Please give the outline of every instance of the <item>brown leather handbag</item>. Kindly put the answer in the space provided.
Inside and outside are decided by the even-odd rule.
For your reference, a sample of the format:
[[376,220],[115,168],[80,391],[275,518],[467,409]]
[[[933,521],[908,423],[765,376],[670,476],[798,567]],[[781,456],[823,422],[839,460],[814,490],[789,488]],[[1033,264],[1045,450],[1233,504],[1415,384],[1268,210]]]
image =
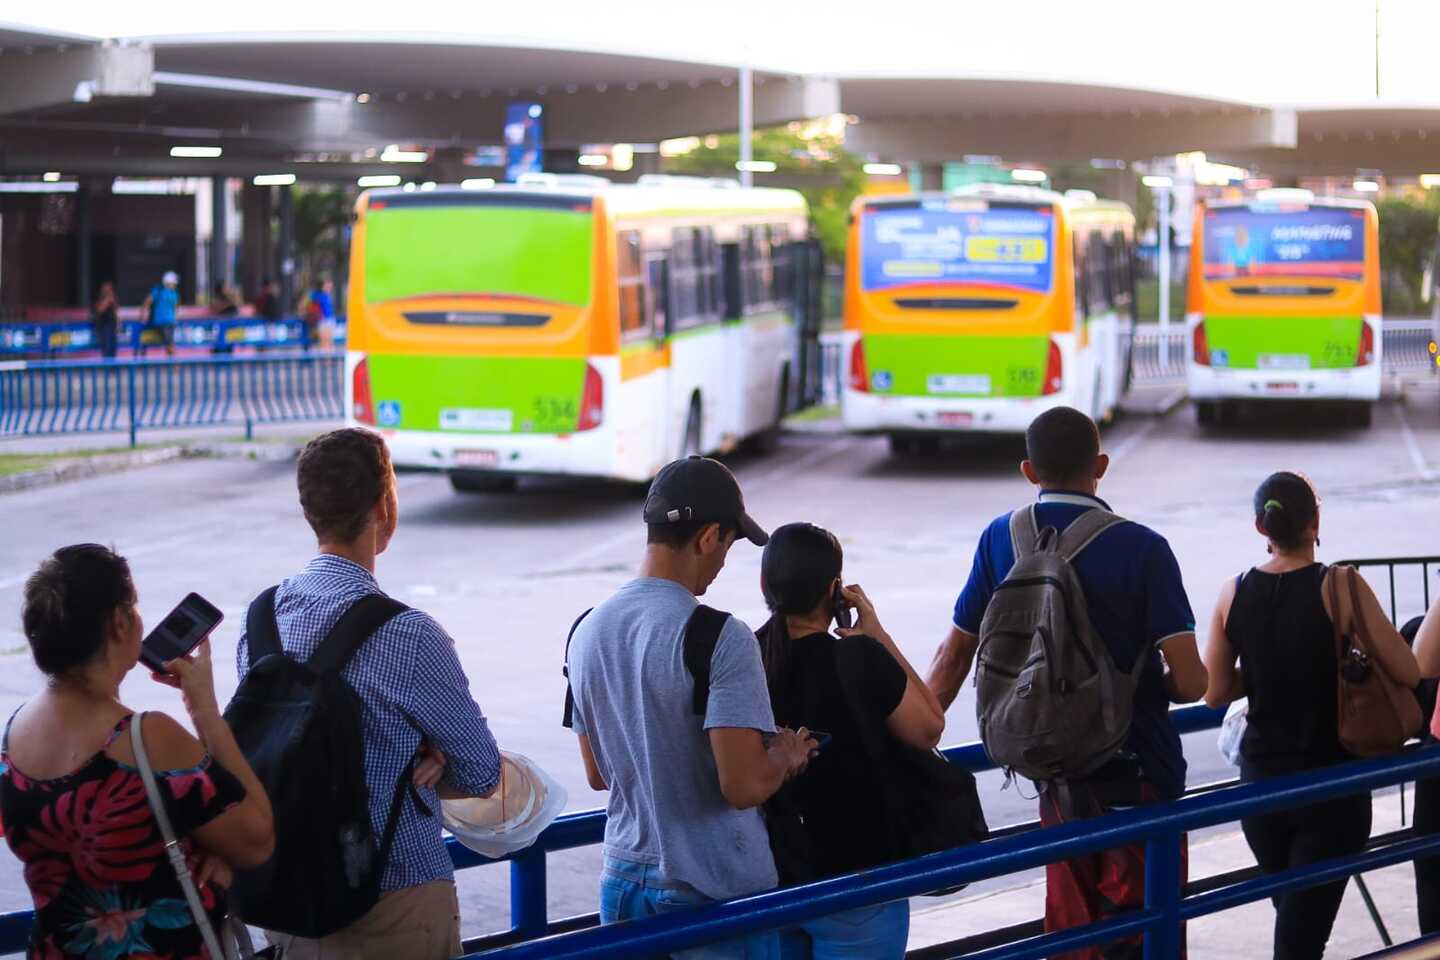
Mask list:
[[[1388,675],[1375,653],[1375,645],[1368,635],[1360,611],[1359,572],[1354,568],[1334,568],[1329,580],[1330,606],[1339,656],[1338,709],[1340,744],[1356,757],[1374,757],[1398,751],[1410,737],[1416,735],[1423,725],[1422,711],[1414,692],[1400,685]],[[1341,627],[1339,569],[1346,569],[1352,612],[1352,630],[1347,636]]]

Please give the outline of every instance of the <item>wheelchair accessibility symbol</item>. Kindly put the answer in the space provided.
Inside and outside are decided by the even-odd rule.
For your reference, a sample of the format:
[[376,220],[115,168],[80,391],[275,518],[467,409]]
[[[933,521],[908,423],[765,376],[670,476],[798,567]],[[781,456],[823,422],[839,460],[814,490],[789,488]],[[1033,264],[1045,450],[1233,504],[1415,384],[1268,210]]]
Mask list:
[[397,426],[401,420],[401,405],[399,401],[381,401],[377,408],[377,418],[379,426]]

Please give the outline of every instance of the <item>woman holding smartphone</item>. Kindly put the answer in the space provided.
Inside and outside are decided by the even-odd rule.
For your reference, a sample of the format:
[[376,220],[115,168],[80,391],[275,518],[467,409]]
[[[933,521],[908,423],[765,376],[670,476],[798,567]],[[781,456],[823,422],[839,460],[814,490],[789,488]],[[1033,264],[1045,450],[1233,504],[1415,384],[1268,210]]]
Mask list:
[[[777,725],[809,728],[822,745],[805,773],[786,787],[783,801],[805,833],[808,876],[786,876],[785,857],[779,858],[783,882],[840,875],[896,860],[895,846],[882,827],[887,819],[881,793],[892,786],[886,767],[874,761],[866,742],[882,744],[887,755],[902,747],[931,750],[944,732],[944,714],[937,699],[903,656],[878,619],[874,606],[859,585],[842,585],[843,552],[835,535],[810,523],[782,525],[772,535],[762,557],[762,591],[772,618],[758,631]],[[786,956],[811,956],[819,960],[846,958],[899,958],[905,954],[909,923],[908,900],[853,910],[802,925],[802,944],[793,937],[784,950]],[[853,607],[856,625],[829,632],[838,612],[844,620]]]
[[[109,549],[94,543],[58,549],[26,582],[22,614],[24,633],[47,684],[9,719],[0,747],[0,811],[8,844],[21,861],[37,912],[29,952],[35,957],[102,956],[116,960],[144,955],[204,956],[202,937],[169,860],[138,769],[129,731],[133,712],[120,701],[120,683],[139,661],[143,629],[128,563]],[[212,926],[219,928],[226,914],[224,891],[234,867],[255,867],[269,859],[274,841],[270,803],[219,712],[207,641],[188,657],[169,662],[156,681],[178,688],[199,740],[166,714],[144,714],[141,729],[163,803],[191,867]]]

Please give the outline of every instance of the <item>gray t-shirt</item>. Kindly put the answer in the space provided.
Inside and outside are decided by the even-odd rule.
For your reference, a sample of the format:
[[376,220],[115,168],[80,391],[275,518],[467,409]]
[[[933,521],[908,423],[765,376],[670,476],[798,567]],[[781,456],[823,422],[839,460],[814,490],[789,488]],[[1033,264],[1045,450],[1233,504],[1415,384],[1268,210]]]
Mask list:
[[580,622],[569,647],[569,674],[574,697],[573,730],[588,738],[600,773],[609,787],[604,854],[629,861],[658,865],[665,879],[686,883],[711,899],[729,898],[772,888],[778,882],[766,828],[757,809],[736,810],[723,797],[707,730],[714,728],[752,728],[769,734],[775,727],[758,643],[749,628],[733,617],[727,622],[713,653],[707,713],[703,719],[693,713],[693,681],[683,662],[683,631],[698,602],[682,585],[666,579],[640,578],[627,583]]

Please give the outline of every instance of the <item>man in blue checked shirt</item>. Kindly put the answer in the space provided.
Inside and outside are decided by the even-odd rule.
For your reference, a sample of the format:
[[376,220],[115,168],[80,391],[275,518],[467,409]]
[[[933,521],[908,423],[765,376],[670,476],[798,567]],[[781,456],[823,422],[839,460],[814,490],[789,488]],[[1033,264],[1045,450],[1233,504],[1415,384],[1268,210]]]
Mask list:
[[[421,799],[431,811],[438,811],[438,799],[492,795],[500,780],[500,755],[484,716],[474,700],[451,638],[431,616],[412,608],[392,618],[365,641],[340,674],[363,700],[366,776],[374,835],[382,835],[395,783],[411,758],[419,758],[413,777]],[[312,439],[299,458],[297,476],[301,507],[319,542],[318,556],[280,586],[275,598],[276,621],[285,653],[299,660],[308,658],[347,608],[362,597],[381,592],[374,573],[376,557],[387,548],[397,528],[398,507],[393,469],[382,437],[369,431],[343,428]],[[382,899],[350,927],[318,940],[271,934],[272,941],[284,943],[286,960],[318,960],[323,957],[441,959],[460,955],[459,910],[452,865],[443,841],[438,813],[427,816],[409,801],[403,807],[391,854],[381,880]],[[243,636],[238,648],[238,668],[242,681],[248,668],[248,644]]]

